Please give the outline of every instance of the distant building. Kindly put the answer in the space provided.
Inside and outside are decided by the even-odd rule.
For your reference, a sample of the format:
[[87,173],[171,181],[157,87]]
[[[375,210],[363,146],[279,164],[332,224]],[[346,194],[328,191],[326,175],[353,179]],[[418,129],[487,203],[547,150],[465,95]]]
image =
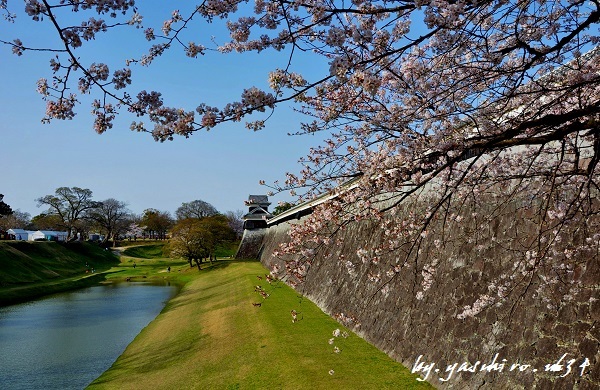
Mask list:
[[248,213],[243,216],[245,230],[249,230],[263,228],[267,228],[267,219],[274,217],[268,210],[270,203],[267,195],[249,195],[248,199],[245,203],[249,208]]
[[7,231],[7,235],[8,233],[10,239],[16,240],[20,240],[25,241],[32,240],[34,239],[30,237],[34,232],[35,231],[31,231],[22,229],[10,229]]
[[88,240],[91,241],[102,241],[104,238],[104,236],[98,233],[90,233],[88,236]]
[[40,230],[32,233],[30,240],[37,241],[56,241],[63,242],[67,240],[68,233],[67,232]]
[[5,232],[5,239],[13,240],[26,241],[58,241],[62,242],[67,241],[68,233],[59,231],[41,230],[35,231],[20,229],[10,229]]

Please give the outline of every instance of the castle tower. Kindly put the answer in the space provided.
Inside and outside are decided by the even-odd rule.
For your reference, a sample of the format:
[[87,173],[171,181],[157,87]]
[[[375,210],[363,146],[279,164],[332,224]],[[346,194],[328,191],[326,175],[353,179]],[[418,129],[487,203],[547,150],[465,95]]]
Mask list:
[[268,208],[271,203],[268,200],[268,195],[249,195],[248,200],[244,202],[249,208],[248,213],[243,216],[244,222],[244,229],[249,230],[263,228],[267,228],[267,220],[274,216],[268,212]]

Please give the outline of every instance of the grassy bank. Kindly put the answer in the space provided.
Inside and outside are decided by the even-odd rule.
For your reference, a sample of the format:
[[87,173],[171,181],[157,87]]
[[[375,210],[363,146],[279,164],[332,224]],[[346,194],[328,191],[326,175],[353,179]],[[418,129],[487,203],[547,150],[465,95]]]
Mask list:
[[[94,244],[78,242],[72,243],[40,242],[10,241],[2,241],[0,245],[0,306],[25,301],[48,294],[79,288],[95,284],[104,279],[108,270],[119,263],[119,259],[111,252],[105,250]],[[95,273],[90,273],[93,268]]]
[[[268,284],[264,276],[266,271],[260,263],[223,260],[203,264],[201,272],[188,266],[187,262],[163,257],[162,242],[122,249],[120,258],[91,244],[65,246],[54,243],[13,243],[0,246],[0,275],[8,285],[0,288],[0,303],[12,294],[13,299],[24,300],[31,294],[37,296],[98,283],[102,281],[143,281],[166,280],[183,286],[181,292],[169,302],[159,316],[140,333],[108,371],[90,385],[90,389],[137,389],[148,388],[171,389],[261,389],[268,388],[291,389],[395,389],[429,388],[427,384],[417,382],[408,370],[355,335],[333,337],[334,330],[342,327],[313,304],[282,283]],[[86,262],[98,272],[92,275],[84,272]],[[269,296],[265,299],[255,290],[258,284]],[[299,321],[292,322],[292,309]]]
[[[185,284],[180,294],[170,301],[159,316],[140,333],[108,371],[90,385],[89,389],[133,389],[150,388],[173,389],[261,389],[265,388],[286,389],[372,389],[427,388],[428,385],[417,382],[408,370],[352,333],[347,338],[332,336],[334,330],[342,327],[306,299],[301,300],[295,291],[281,283],[270,285],[264,279],[265,270],[259,262],[220,261],[200,272],[184,263],[173,265],[170,273],[164,271],[161,259],[143,260],[123,257],[121,265],[131,277],[166,278]],[[259,284],[270,297],[263,299],[254,289]],[[298,322],[292,322],[291,309],[297,312]],[[122,278],[125,273],[111,274]],[[341,351],[337,354],[333,347],[338,347]],[[132,266],[133,261],[137,261],[135,270]]]
[[161,258],[166,256],[166,251],[164,243],[156,243],[158,244],[153,244],[138,246],[132,246],[128,247],[123,250],[122,254],[127,256],[140,258],[147,259],[157,258]]

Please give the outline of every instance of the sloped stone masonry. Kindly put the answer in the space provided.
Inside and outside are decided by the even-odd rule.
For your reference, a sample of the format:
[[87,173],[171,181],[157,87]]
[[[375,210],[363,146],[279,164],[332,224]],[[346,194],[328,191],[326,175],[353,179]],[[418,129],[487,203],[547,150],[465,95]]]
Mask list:
[[[344,319],[355,317],[357,322],[347,321],[349,328],[409,368],[417,368],[435,387],[453,389],[600,389],[600,258],[598,253],[588,253],[574,260],[575,268],[560,276],[561,283],[547,284],[539,277],[526,277],[515,271],[516,279],[504,303],[491,305],[474,317],[457,318],[466,305],[471,305],[483,294],[490,293],[490,285],[501,279],[523,255],[523,248],[530,244],[532,232],[536,232],[536,224],[523,210],[513,207],[505,210],[483,226],[476,217],[466,219],[446,235],[446,244],[438,249],[432,243],[440,227],[432,226],[420,256],[389,280],[383,277],[380,283],[372,283],[367,274],[384,274],[398,261],[398,253],[383,255],[378,266],[359,262],[356,251],[382,240],[381,228],[375,222],[365,221],[348,226],[342,233],[343,244],[320,248],[303,284],[297,288],[330,315]],[[268,269],[277,264],[285,270],[283,261],[272,254],[287,239],[290,221],[268,228],[264,237],[260,260]],[[433,258],[439,259],[435,282],[423,295],[422,301],[416,298],[423,279],[420,269]],[[555,268],[541,264],[538,273],[549,277],[556,273]],[[339,258],[352,259],[356,265],[355,272],[349,272]],[[565,246],[585,239],[580,232],[572,234]],[[568,289],[572,282],[582,287],[574,291]]]

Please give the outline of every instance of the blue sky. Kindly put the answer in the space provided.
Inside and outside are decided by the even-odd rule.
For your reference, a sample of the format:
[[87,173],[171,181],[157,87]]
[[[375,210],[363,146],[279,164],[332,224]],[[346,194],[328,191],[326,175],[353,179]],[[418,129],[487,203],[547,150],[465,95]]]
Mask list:
[[[257,183],[262,179],[268,182],[283,178],[286,171],[299,172],[297,160],[320,140],[313,136],[291,137],[286,134],[297,130],[302,116],[292,111],[289,104],[280,107],[268,122],[265,130],[255,132],[245,129],[244,123],[227,124],[206,132],[198,132],[189,139],[177,138],[173,142],[157,143],[149,135],[130,132],[129,125],[134,118],[125,116],[116,121],[114,128],[99,136],[93,131],[88,98],[83,97],[74,120],[40,124],[46,107],[36,89],[36,81],[42,77],[51,78],[48,62],[51,54],[26,52],[22,57],[12,55],[9,47],[1,46],[0,72],[4,75],[0,96],[0,159],[2,166],[0,176],[0,191],[10,206],[35,216],[45,210],[36,206],[36,198],[52,193],[60,186],[75,186],[92,189],[95,200],[114,198],[126,202],[134,213],[141,213],[146,207],[172,212],[182,203],[201,198],[222,211],[244,209],[243,203],[249,194],[264,194],[268,189]],[[222,55],[210,52],[196,60],[187,58],[181,50],[175,50],[148,68],[134,66],[133,93],[143,89],[162,91],[167,105],[179,105],[191,111],[201,102],[218,106],[237,99],[244,88],[255,86],[266,89],[268,71],[275,66],[284,67],[288,59],[284,53]],[[134,34],[142,35],[142,31],[131,31],[120,29],[77,51],[87,63],[106,61],[115,69],[123,67],[124,59],[142,55],[144,40],[134,41]],[[20,14],[14,26],[0,20],[0,39],[9,40],[20,38],[26,44],[52,42],[52,33]],[[198,43],[210,43],[210,37],[222,35],[222,27],[212,25],[189,32],[197,35]],[[148,10],[147,22],[159,30],[164,16],[159,16],[161,9]],[[313,61],[296,64],[310,71],[327,71],[326,64]],[[292,199],[287,193],[272,198],[273,202]]]

